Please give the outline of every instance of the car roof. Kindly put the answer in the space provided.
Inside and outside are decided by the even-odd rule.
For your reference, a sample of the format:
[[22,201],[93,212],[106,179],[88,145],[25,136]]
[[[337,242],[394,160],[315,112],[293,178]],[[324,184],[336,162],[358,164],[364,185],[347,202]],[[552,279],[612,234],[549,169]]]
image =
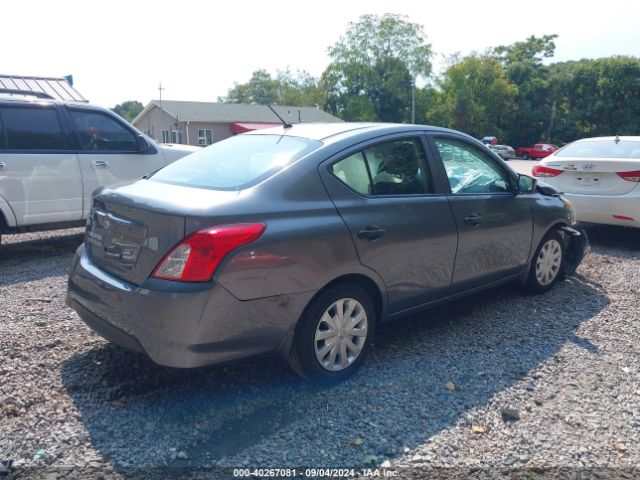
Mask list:
[[579,141],[591,142],[592,141],[614,141],[618,139],[622,141],[640,141],[640,136],[605,136],[601,137],[592,137],[575,140],[576,142]]
[[295,124],[289,127],[280,126],[257,130],[250,132],[244,133],[244,135],[275,135],[294,136],[329,143],[366,133],[375,133],[379,134],[392,133],[403,131],[423,131],[428,130],[433,131],[448,132],[465,135],[461,132],[449,129],[439,127],[423,125],[364,122],[345,122],[343,123],[311,123]]

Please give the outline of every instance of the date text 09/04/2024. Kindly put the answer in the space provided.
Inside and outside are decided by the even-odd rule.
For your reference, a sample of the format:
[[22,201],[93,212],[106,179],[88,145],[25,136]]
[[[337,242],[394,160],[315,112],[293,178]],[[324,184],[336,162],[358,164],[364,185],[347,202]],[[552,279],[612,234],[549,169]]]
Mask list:
[[308,468],[304,469],[286,468],[259,468],[257,469],[233,469],[233,476],[240,478],[244,477],[251,478],[271,478],[275,477],[280,478],[284,477],[293,478],[297,477],[308,478],[342,478],[365,477],[377,477],[390,478],[397,477],[398,472],[394,470],[382,468],[367,468],[361,469],[339,468]]

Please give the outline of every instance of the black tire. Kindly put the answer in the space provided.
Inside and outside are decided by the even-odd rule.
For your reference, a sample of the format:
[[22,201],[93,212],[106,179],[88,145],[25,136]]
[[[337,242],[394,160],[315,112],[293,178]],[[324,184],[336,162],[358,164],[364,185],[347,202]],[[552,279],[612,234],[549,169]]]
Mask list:
[[[525,287],[530,293],[537,294],[543,293],[551,289],[555,283],[563,277],[563,265],[564,261],[563,240],[560,234],[555,230],[550,232],[542,239],[531,260],[530,269]],[[553,253],[558,247],[560,259],[559,262],[550,269],[554,276],[550,279],[541,279],[537,269],[539,259],[545,263],[545,259],[541,257],[541,253],[549,243]],[[546,251],[543,255],[547,255]]]
[[524,160],[528,160],[529,158],[529,154],[526,152],[524,152],[522,157]]
[[[374,336],[377,321],[375,309],[370,296],[362,287],[351,284],[339,284],[331,287],[324,291],[309,304],[298,323],[289,358],[289,364],[294,371],[304,378],[315,383],[326,384],[334,384],[342,381],[356,371],[366,356]],[[316,355],[316,345],[323,345],[324,340],[316,341],[316,332],[323,321],[323,315],[337,302],[342,299],[356,300],[353,304],[359,304],[353,312],[359,312],[360,307],[364,310],[366,329],[366,336],[359,338],[364,338],[360,352],[350,362],[343,370],[331,371],[321,364]],[[350,341],[360,342],[358,338],[352,336]],[[339,360],[339,352],[335,358]],[[338,350],[337,346],[332,349]],[[342,332],[340,338],[344,336]]]

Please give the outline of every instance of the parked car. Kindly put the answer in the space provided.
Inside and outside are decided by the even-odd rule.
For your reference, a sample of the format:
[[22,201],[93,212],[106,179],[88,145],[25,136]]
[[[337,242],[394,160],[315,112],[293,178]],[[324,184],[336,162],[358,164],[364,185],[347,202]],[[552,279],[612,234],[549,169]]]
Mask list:
[[569,203],[549,188],[537,189],[535,179],[517,174],[473,137],[451,130],[426,126],[342,123],[334,124],[304,124],[265,129],[232,137],[184,158],[141,180],[96,191],[84,242],[75,255],[69,279],[67,302],[91,328],[112,342],[145,353],[159,364],[177,367],[194,367],[278,352],[305,378],[330,382],[341,380],[361,364],[379,324],[505,282],[520,282],[533,292],[544,292],[578,265],[587,246],[585,234],[572,228],[573,212]]
[[587,138],[571,143],[549,156],[533,169],[533,174],[564,193],[575,206],[578,221],[603,224],[628,226],[640,228],[640,136],[629,137],[603,137]]
[[551,144],[547,144],[539,143],[541,144],[536,144],[532,147],[522,147],[518,148],[516,152],[518,157],[521,157],[526,160],[529,159],[538,159],[546,157],[558,149],[556,145]]
[[517,156],[514,149],[510,146],[506,145],[494,145],[489,147],[496,152],[503,160],[515,159]]
[[483,136],[482,142],[486,145],[491,146],[495,146],[497,143],[497,137],[493,136],[485,136],[484,138]]
[[110,110],[86,104],[56,101],[31,95],[6,96],[0,88],[0,234],[76,226],[83,225],[90,209],[91,195],[96,188],[113,183],[136,179],[156,170],[199,148],[184,145],[160,146],[142,134],[120,117]]

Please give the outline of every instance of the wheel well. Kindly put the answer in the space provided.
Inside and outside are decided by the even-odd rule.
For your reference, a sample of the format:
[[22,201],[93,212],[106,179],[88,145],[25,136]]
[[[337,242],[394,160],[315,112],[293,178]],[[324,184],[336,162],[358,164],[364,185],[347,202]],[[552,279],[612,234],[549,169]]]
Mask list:
[[2,211],[0,211],[0,234],[5,233],[6,233],[8,229],[8,225]]
[[316,298],[328,289],[336,285],[343,284],[354,284],[359,286],[371,295],[371,299],[376,313],[376,319],[380,322],[383,310],[383,299],[382,294],[376,283],[367,276],[359,274],[348,274],[337,278],[331,281],[316,293],[313,298],[309,301],[308,305],[311,305]]

